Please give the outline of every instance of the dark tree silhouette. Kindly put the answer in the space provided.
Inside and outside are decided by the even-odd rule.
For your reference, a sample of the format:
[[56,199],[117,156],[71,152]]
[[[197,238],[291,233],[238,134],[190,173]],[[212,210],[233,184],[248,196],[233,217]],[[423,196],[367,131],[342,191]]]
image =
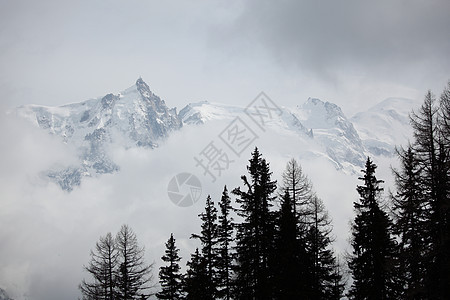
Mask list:
[[187,264],[188,268],[185,276],[184,277],[184,284],[185,300],[209,300],[213,299],[208,293],[208,286],[204,284],[208,281],[207,269],[205,261],[199,252],[198,247],[193,255],[191,255],[191,260]]
[[158,299],[174,300],[178,300],[183,299],[182,290],[183,292],[182,280],[182,276],[180,272],[180,267],[178,262],[182,259],[178,254],[179,250],[176,246],[175,241],[172,233],[170,237],[166,243],[166,247],[165,254],[161,258],[167,265],[160,267],[159,276],[159,280],[161,287],[161,291],[156,294]]
[[147,265],[144,260],[144,248],[139,247],[136,236],[130,227],[123,225],[115,238],[109,233],[97,242],[95,251],[91,251],[91,261],[85,269],[92,275],[94,282],[88,282],[84,279],[79,287],[83,295],[83,299],[122,299],[126,300],[141,297],[145,299],[152,294],[147,291],[154,286],[151,285],[152,278],[151,273],[152,265]]
[[424,236],[428,238],[426,242],[428,250],[426,257],[426,280],[427,297],[431,299],[446,299],[450,297],[450,291],[447,286],[450,281],[450,207],[449,186],[450,168],[449,156],[450,149],[448,141],[448,98],[449,92],[447,87],[441,97],[440,106],[436,106],[436,99],[430,90],[426,95],[424,102],[418,112],[411,115],[411,122],[414,132],[415,141],[412,146],[421,171],[421,186],[426,197],[428,217]]
[[293,209],[293,205],[288,191],[287,190],[281,200],[281,206],[277,222],[278,224],[278,231],[275,239],[276,245],[276,252],[278,259],[278,263],[274,265],[274,271],[275,299],[283,300],[296,299],[306,299],[308,286],[306,277],[308,274],[303,267],[304,262],[307,258],[306,250],[306,246],[299,247],[297,236],[296,220]]
[[83,295],[83,299],[89,299],[110,300],[114,299],[114,295],[116,287],[115,277],[115,273],[118,263],[118,254],[114,240],[111,233],[107,233],[106,236],[100,238],[96,245],[95,251],[91,251],[91,259],[90,264],[84,268],[93,278],[93,282],[87,282],[84,278],[79,287]]
[[363,177],[359,178],[364,184],[356,188],[360,196],[359,201],[354,203],[356,216],[352,225],[352,236],[351,245],[353,249],[352,255],[350,256],[348,264],[353,276],[353,282],[349,296],[353,299],[388,299],[395,298],[394,271],[395,244],[390,234],[391,228],[391,222],[386,212],[384,212],[380,206],[380,193],[383,189],[379,186],[383,181],[377,179],[375,175],[376,165],[368,158],[366,163]]
[[247,191],[243,191],[238,187],[232,191],[237,197],[236,202],[241,206],[236,210],[238,215],[242,218],[242,223],[237,225],[236,248],[236,255],[237,259],[236,270],[236,298],[241,299],[271,299],[274,293],[272,283],[273,271],[270,267],[270,261],[274,254],[274,217],[270,210],[274,197],[274,192],[276,188],[276,182],[271,180],[271,174],[268,163],[261,156],[258,149],[256,147],[249,162],[247,169],[251,178],[247,179],[245,175],[241,177]]
[[233,220],[230,214],[232,209],[231,204],[231,200],[228,194],[227,188],[225,185],[222,195],[221,200],[219,203],[220,209],[220,213],[218,217],[217,240],[217,278],[218,294],[221,299],[230,300],[232,296],[232,286],[233,288],[232,279],[233,259],[231,250],[233,239]]
[[297,225],[300,229],[300,233],[304,233],[306,226],[305,228],[306,219],[309,214],[307,205],[311,200],[314,194],[312,189],[312,185],[308,177],[304,174],[302,169],[299,163],[295,159],[291,159],[287,164],[285,170],[282,175],[282,185],[281,189],[282,193],[287,192],[289,193],[291,200],[295,217],[297,221]]
[[311,199],[309,204],[310,218],[310,226],[306,238],[308,245],[308,254],[311,258],[312,263],[311,272],[311,295],[312,299],[341,299],[343,290],[342,274],[338,273],[339,267],[330,244],[334,241],[331,237],[332,228],[330,219],[323,203],[315,194]]
[[393,233],[398,237],[398,274],[397,274],[401,289],[400,294],[404,299],[423,299],[425,296],[425,284],[424,280],[426,272],[427,236],[426,237],[427,213],[428,207],[425,194],[421,185],[421,169],[412,148],[410,147],[406,150],[401,149],[397,151],[401,161],[401,170],[393,170],[395,178],[397,193],[391,196],[394,219]]
[[203,283],[206,287],[205,291],[208,297],[212,299],[217,296],[217,290],[216,286],[217,280],[217,268],[218,256],[217,251],[218,235],[217,214],[217,210],[209,194],[206,201],[205,211],[198,215],[202,221],[201,229],[202,227],[201,234],[192,234],[191,238],[199,239],[202,246],[201,250],[203,259],[205,262],[207,273],[207,280]]
[[116,244],[120,263],[116,278],[117,282],[117,289],[116,298],[125,300],[132,299],[145,294],[148,295],[148,291],[151,287],[152,276],[151,275],[152,265],[147,265],[144,260],[144,248],[138,245],[136,234],[133,231],[128,225],[122,225],[122,226],[116,237]]

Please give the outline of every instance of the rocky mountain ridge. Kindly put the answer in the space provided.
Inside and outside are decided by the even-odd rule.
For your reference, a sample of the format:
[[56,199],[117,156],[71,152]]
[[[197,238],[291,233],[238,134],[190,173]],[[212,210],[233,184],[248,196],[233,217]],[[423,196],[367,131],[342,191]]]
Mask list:
[[57,167],[52,170],[46,171],[46,175],[58,183],[64,189],[69,191],[81,183],[82,177],[115,172],[119,170],[119,166],[115,164],[107,154],[108,145],[119,140],[126,147],[144,147],[153,148],[158,147],[159,141],[169,136],[172,131],[181,129],[182,125],[175,108],[169,109],[163,100],[152,92],[147,84],[140,77],[133,86],[116,95],[108,94],[101,98],[88,100],[83,102],[54,107],[49,107],[34,105],[25,105],[16,109],[16,114],[29,120],[50,134],[61,137],[63,142],[75,148],[79,155],[80,165]]
[[[138,147],[155,148],[174,131],[182,130],[182,126],[198,126],[219,120],[232,120],[239,116],[244,119],[246,115],[246,107],[212,103],[205,101],[188,104],[178,114],[175,108],[169,108],[161,98],[153,93],[145,82],[140,77],[133,86],[116,95],[108,94],[103,97],[82,102],[55,107],[32,105],[21,106],[15,110],[16,114],[29,120],[50,134],[58,136],[68,145],[75,148],[79,157],[79,164],[58,167],[45,171],[45,175],[60,185],[62,189],[69,191],[81,183],[83,177],[118,172],[121,168],[108,156],[108,147],[113,143],[119,143],[125,148]],[[278,107],[279,113],[267,122],[268,128],[276,133],[293,135],[307,145],[314,145],[314,150],[306,155],[322,156],[334,164],[336,168],[349,172],[359,171],[368,155],[392,155],[396,145],[407,140],[410,134],[409,123],[406,111],[410,111],[413,103],[404,99],[388,99],[365,112],[357,114],[351,118],[347,118],[340,107],[335,104],[310,97],[305,103],[294,108]]]

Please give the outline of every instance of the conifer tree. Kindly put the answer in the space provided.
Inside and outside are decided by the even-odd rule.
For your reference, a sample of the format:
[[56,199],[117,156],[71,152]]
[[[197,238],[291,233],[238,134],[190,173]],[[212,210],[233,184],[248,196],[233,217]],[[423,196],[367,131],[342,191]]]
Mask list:
[[144,248],[138,245],[136,234],[133,231],[128,225],[123,225],[116,236],[116,244],[118,252],[119,267],[116,273],[117,283],[117,287],[116,298],[125,300],[132,299],[142,295],[148,295],[147,290],[151,288],[150,283],[152,279],[151,273],[152,265],[146,265],[144,258]]
[[84,278],[79,287],[83,295],[83,299],[89,299],[110,300],[115,299],[114,295],[116,287],[114,275],[118,262],[118,254],[114,239],[110,233],[107,233],[106,236],[100,238],[96,245],[95,251],[91,251],[91,260],[89,264],[85,269],[93,278],[95,282],[87,282]]
[[[343,290],[342,275],[337,270],[337,262],[331,247],[332,240],[331,235],[331,222],[322,202],[315,194],[311,183],[296,160],[293,159],[289,161],[283,174],[283,181],[282,190],[290,196],[291,200],[292,210],[295,217],[296,246],[296,261],[291,260],[291,265],[296,263],[296,277],[299,278],[296,286],[298,295],[303,299],[338,299]],[[286,211],[284,200],[282,204],[281,212]],[[281,223],[279,226],[279,235],[283,234]],[[282,199],[287,199],[285,195]]]
[[201,230],[201,234],[192,234],[192,237],[200,240],[202,246],[201,250],[203,259],[205,262],[207,274],[207,281],[204,282],[206,289],[207,296],[212,299],[217,296],[217,290],[216,286],[217,280],[217,266],[218,256],[217,251],[218,235],[217,214],[217,210],[209,194],[206,201],[205,211],[198,215],[202,221]]
[[436,211],[433,215],[433,219],[437,224],[438,230],[436,238],[436,259],[435,264],[437,267],[436,277],[439,277],[437,296],[446,299],[450,299],[450,233],[450,80],[440,97],[440,105],[441,113],[439,121],[440,130],[438,162],[438,197],[439,199],[435,206]]
[[[440,112],[434,96],[430,91],[426,94],[424,102],[418,112],[411,115],[411,122],[414,132],[415,141],[413,147],[416,158],[421,169],[421,179],[422,189],[425,194],[427,206],[428,215],[425,236],[428,237],[427,243],[428,252],[425,256],[427,269],[426,276],[426,281],[427,297],[434,299],[442,299],[450,297],[450,292],[448,288],[448,283],[450,280],[450,264],[449,259],[450,253],[449,232],[450,228],[449,223],[450,206],[449,199],[449,148],[445,134],[447,121],[445,111]],[[441,101],[441,108],[445,107],[446,97],[447,93],[444,91]]]
[[182,259],[181,258],[178,253],[179,249],[176,247],[175,240],[172,233],[170,237],[166,243],[166,247],[165,254],[161,258],[167,265],[160,267],[159,275],[159,279],[161,287],[161,291],[156,294],[158,299],[174,300],[178,300],[183,299],[182,290],[183,292],[182,280],[182,276],[180,272],[180,267],[178,262]]
[[330,297],[327,299],[335,299],[333,300],[341,299],[344,294],[345,287],[347,282],[345,277],[344,279],[344,274],[343,267],[339,258],[337,255],[336,259],[336,263],[334,264],[334,268],[332,278],[333,282],[330,293]]
[[220,209],[220,213],[218,218],[217,239],[217,285],[219,289],[218,294],[221,299],[230,300],[232,296],[232,277],[233,261],[231,249],[233,240],[233,218],[229,215],[232,209],[231,204],[231,200],[228,194],[227,188],[225,185],[222,195],[221,200],[219,203]]
[[300,233],[304,233],[306,226],[305,227],[306,219],[309,214],[307,205],[310,201],[313,195],[312,185],[308,177],[304,174],[302,169],[299,163],[293,158],[287,163],[285,170],[282,175],[283,180],[281,189],[283,193],[287,191],[289,193],[293,207],[294,214],[297,220]]
[[336,286],[342,279],[342,275],[336,272],[337,264],[331,245],[333,241],[330,235],[332,230],[330,219],[323,203],[315,194],[311,199],[309,205],[310,217],[311,221],[306,239],[308,243],[308,254],[311,258],[312,262],[311,273],[311,299],[340,299],[341,294],[336,295]]
[[185,300],[209,300],[213,299],[208,294],[208,288],[204,283],[208,281],[207,270],[205,261],[199,252],[198,247],[193,255],[191,255],[191,260],[187,262],[188,268],[183,280],[183,287],[185,294]]
[[310,203],[314,194],[311,182],[303,171],[300,165],[295,159],[291,159],[287,164],[283,176],[283,184],[281,188],[282,191],[289,194],[292,207],[293,214],[295,218],[296,239],[296,264],[298,281],[296,285],[298,294],[304,299],[308,299],[312,297],[312,273],[313,261],[311,253],[308,250],[308,243],[307,239],[308,229],[311,223]]
[[246,188],[246,191],[242,191],[239,187],[233,190],[233,193],[239,197],[235,201],[241,206],[236,211],[243,220],[237,227],[236,246],[237,265],[236,266],[236,298],[241,299],[256,299],[260,300],[272,298],[274,293],[271,281],[273,277],[270,261],[274,254],[274,242],[273,240],[275,228],[274,223],[274,217],[270,210],[274,197],[274,192],[276,188],[276,182],[271,180],[271,174],[268,163],[261,156],[258,149],[256,147],[249,162],[247,169],[251,178],[247,179],[245,175],[241,177]]
[[293,207],[289,192],[286,190],[284,195],[281,200],[281,206],[277,220],[278,228],[275,240],[276,245],[275,248],[278,260],[276,265],[274,265],[274,273],[275,299],[281,300],[298,299],[306,299],[306,286],[304,269],[302,269],[302,260],[304,260],[306,255],[306,247],[300,248],[298,243],[297,234],[297,221],[294,214]]
[[421,169],[412,148],[410,147],[406,150],[401,149],[397,151],[401,161],[401,170],[393,170],[395,178],[397,193],[392,196],[392,209],[395,217],[394,220],[393,232],[398,238],[398,278],[401,288],[400,294],[403,298],[412,299],[421,299],[425,298],[425,284],[424,279],[426,272],[426,263],[425,258],[427,254],[426,238],[427,204],[421,184]]
[[91,261],[85,269],[94,277],[94,282],[86,282],[84,279],[80,285],[80,289],[83,295],[83,299],[114,299],[123,300],[133,299],[139,296],[145,298],[151,295],[148,291],[152,286],[150,285],[152,278],[151,273],[152,265],[147,265],[144,260],[144,248],[138,245],[136,236],[130,227],[123,225],[114,240],[110,232],[106,236],[100,238],[96,245],[96,251],[91,251]]
[[440,99],[440,125],[443,139],[447,149],[449,149],[450,147],[450,80],[442,93]]
[[372,299],[374,300],[395,298],[394,271],[395,244],[390,234],[391,228],[391,222],[386,212],[384,212],[380,205],[380,193],[383,189],[379,186],[383,181],[377,179],[375,175],[376,165],[368,158],[366,163],[363,177],[359,178],[364,184],[356,188],[360,196],[359,201],[354,203],[356,216],[352,225],[352,236],[351,245],[353,249],[352,255],[349,258],[348,264],[353,276],[353,282],[349,296],[353,299]]

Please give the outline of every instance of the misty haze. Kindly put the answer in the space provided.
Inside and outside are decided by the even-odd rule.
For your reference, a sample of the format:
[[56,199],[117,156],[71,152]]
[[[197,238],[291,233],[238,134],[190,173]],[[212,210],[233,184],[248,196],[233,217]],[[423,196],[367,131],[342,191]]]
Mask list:
[[0,189],[0,300],[121,299],[261,299],[448,299],[450,282],[450,44],[446,38],[450,24],[450,4],[443,0],[402,2],[384,0],[372,3],[353,1],[198,1],[92,1],[0,1],[1,170]]

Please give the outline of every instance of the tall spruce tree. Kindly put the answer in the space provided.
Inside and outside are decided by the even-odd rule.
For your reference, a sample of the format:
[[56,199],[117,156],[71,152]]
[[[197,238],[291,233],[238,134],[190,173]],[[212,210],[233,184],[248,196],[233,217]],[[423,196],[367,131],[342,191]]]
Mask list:
[[[431,299],[445,299],[450,297],[450,293],[448,286],[450,279],[449,246],[449,198],[449,149],[445,132],[445,125],[448,121],[445,116],[446,114],[443,110],[440,115],[439,108],[436,104],[435,96],[429,91],[425,97],[424,102],[418,112],[411,115],[411,122],[414,132],[415,141],[413,147],[419,165],[421,169],[421,179],[422,189],[426,197],[428,215],[425,236],[428,237],[427,244],[428,252],[425,256],[427,269],[426,276],[426,281],[427,297]],[[445,106],[447,92],[444,91],[441,101],[441,108]]]
[[391,196],[392,202],[392,210],[394,214],[394,221],[393,232],[398,239],[398,279],[401,287],[400,296],[405,299],[424,299],[426,296],[424,279],[426,272],[427,238],[426,234],[427,218],[427,204],[421,183],[421,169],[413,151],[410,146],[407,150],[401,149],[397,151],[399,157],[401,161],[401,166],[400,170],[393,170],[394,174],[397,193]]
[[296,258],[295,262],[297,270],[297,281],[296,285],[297,293],[302,299],[310,299],[314,293],[312,289],[313,283],[312,275],[313,269],[313,258],[311,254],[308,250],[308,243],[307,239],[308,229],[311,224],[311,217],[310,204],[314,194],[311,182],[303,171],[300,165],[295,159],[291,159],[287,164],[282,176],[283,180],[281,189],[284,193],[288,193],[290,197],[290,201],[295,221],[296,237]]
[[144,248],[138,245],[136,234],[134,232],[128,225],[123,225],[116,236],[116,244],[118,252],[119,267],[116,273],[117,287],[116,298],[126,300],[142,296],[149,296],[148,290],[152,287],[150,284],[152,280],[151,272],[152,268],[152,265],[147,265],[144,260]]
[[201,230],[201,234],[192,234],[192,237],[200,240],[202,246],[201,250],[203,258],[205,262],[207,274],[207,279],[204,283],[206,290],[207,296],[213,299],[217,296],[217,289],[216,285],[217,281],[217,267],[218,255],[217,251],[218,235],[217,210],[209,194],[206,201],[205,211],[198,215],[202,221]]
[[438,184],[439,190],[438,194],[440,199],[436,206],[437,212],[435,212],[434,217],[438,224],[439,230],[437,240],[437,257],[436,261],[437,269],[437,276],[440,279],[438,288],[439,292],[438,296],[442,299],[450,299],[450,211],[450,80],[440,97],[440,117],[439,121],[440,131],[439,145],[438,166]]
[[274,293],[272,282],[273,274],[271,266],[271,260],[274,254],[274,216],[270,209],[274,198],[274,192],[276,188],[276,182],[271,180],[271,174],[268,163],[261,156],[258,149],[256,147],[249,162],[247,168],[250,178],[248,179],[245,175],[241,177],[245,186],[246,190],[242,191],[240,186],[232,191],[237,197],[236,202],[241,206],[236,210],[243,222],[237,225],[236,248],[237,263],[236,266],[236,298],[241,299],[256,299],[260,300],[272,298]]
[[344,295],[345,287],[347,283],[347,279],[345,275],[344,274],[343,268],[344,268],[339,258],[339,256],[336,257],[336,263],[334,264],[333,277],[332,275],[333,280],[332,289],[330,295],[331,295],[329,299],[342,299],[342,295]]
[[227,186],[225,186],[219,203],[220,209],[220,213],[218,217],[217,238],[217,278],[218,294],[221,299],[230,300],[232,296],[233,284],[232,279],[233,259],[231,249],[232,249],[233,235],[233,218],[229,215],[232,209],[231,204],[231,200],[228,194]]
[[191,260],[187,262],[188,268],[185,275],[183,279],[183,288],[185,295],[185,300],[209,300],[213,299],[208,294],[208,288],[205,284],[208,280],[207,270],[205,261],[199,252],[198,247],[193,255],[191,255]]
[[180,272],[180,267],[178,262],[182,259],[181,258],[178,253],[179,251],[175,243],[175,239],[172,232],[170,237],[166,243],[166,247],[165,254],[161,258],[166,264],[165,266],[161,266],[159,273],[159,280],[161,287],[161,291],[156,294],[158,299],[174,300],[178,300],[183,299],[183,294],[182,275]]
[[281,200],[281,205],[277,220],[277,231],[275,239],[275,249],[277,256],[277,263],[274,267],[274,283],[275,289],[274,298],[279,300],[302,299],[307,299],[305,273],[302,264],[306,256],[306,247],[300,248],[297,236],[297,221],[294,213],[293,206],[289,192],[286,190]]
[[380,205],[380,193],[383,189],[379,186],[383,181],[377,179],[375,175],[376,165],[368,158],[366,163],[363,177],[359,178],[364,184],[357,187],[360,198],[358,202],[354,202],[356,216],[352,225],[352,236],[351,245],[353,249],[352,255],[349,258],[348,264],[353,276],[353,283],[350,290],[349,296],[353,299],[371,299],[375,300],[395,298],[394,272],[395,244],[393,239],[390,234],[391,228],[391,221]]
[[95,251],[91,251],[91,259],[90,264],[84,268],[93,278],[93,282],[87,282],[84,278],[79,287],[83,295],[83,299],[87,299],[110,300],[115,299],[114,295],[116,287],[115,274],[118,263],[118,254],[114,239],[110,233],[107,233],[106,236],[100,238],[96,245]]
[[311,258],[312,263],[311,272],[311,299],[340,299],[343,294],[335,293],[343,290],[338,288],[339,282],[343,287],[342,279],[342,275],[337,272],[337,264],[335,256],[331,246],[333,240],[331,236],[332,228],[330,219],[323,203],[315,194],[311,199],[309,204],[310,218],[310,223],[306,239],[308,244],[308,254]]

